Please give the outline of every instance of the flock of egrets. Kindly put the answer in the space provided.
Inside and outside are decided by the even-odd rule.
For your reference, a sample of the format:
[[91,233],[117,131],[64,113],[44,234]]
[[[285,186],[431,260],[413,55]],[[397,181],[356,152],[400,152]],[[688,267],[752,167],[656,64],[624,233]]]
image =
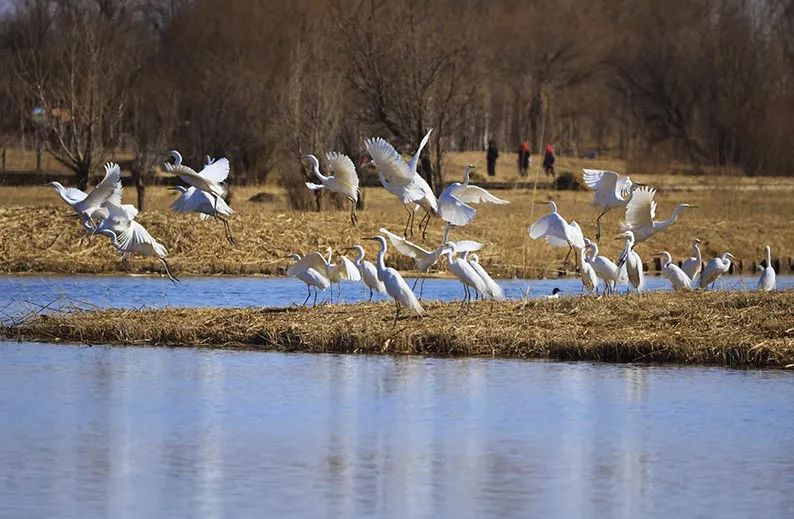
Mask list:
[[[307,288],[306,305],[313,292],[315,304],[318,293],[346,280],[363,282],[371,293],[387,293],[396,303],[395,323],[403,307],[422,316],[421,295],[425,276],[444,257],[448,269],[462,284],[465,291],[460,310],[467,309],[473,297],[502,301],[504,295],[500,287],[480,264],[476,253],[484,244],[469,240],[453,241],[449,239],[450,229],[464,227],[473,221],[477,212],[473,205],[482,203],[505,204],[510,203],[469,182],[474,166],[465,168],[463,182],[449,184],[437,198],[417,169],[419,157],[430,136],[429,130],[408,162],[383,138],[367,139],[364,144],[384,188],[400,200],[408,214],[402,237],[381,227],[379,235],[363,239],[376,241],[380,247],[375,265],[364,259],[365,251],[360,244],[346,250],[357,252],[354,261],[343,255],[333,264],[333,251],[329,248],[325,253],[293,254],[288,257],[295,260],[287,272],[305,283]],[[550,245],[575,251],[584,291],[597,294],[601,283],[605,293],[614,292],[618,285],[628,285],[630,291],[642,291],[644,266],[634,246],[673,225],[681,213],[692,205],[679,204],[667,220],[656,220],[655,189],[632,182],[629,177],[609,171],[585,169],[583,178],[586,185],[595,192],[594,204],[602,210],[596,221],[595,242],[586,239],[579,224],[559,215],[555,202],[547,202],[550,212],[532,223],[528,230],[531,239],[542,239]],[[176,282],[166,259],[168,252],[136,219],[138,212],[133,206],[122,204],[121,170],[117,164],[107,163],[103,179],[91,193],[51,183],[61,197],[73,210],[88,234],[106,236],[123,258],[134,253],[159,259],[171,281]],[[228,219],[234,212],[224,200],[226,191],[223,185],[229,174],[229,161],[224,158],[214,160],[208,157],[202,170],[197,171],[183,164],[181,154],[172,150],[173,163],[165,162],[165,170],[179,177],[188,187],[175,187],[181,194],[170,206],[175,212],[197,212],[202,219],[214,218],[222,222],[227,240],[235,244]],[[692,242],[694,254],[678,267],[666,250],[660,253],[663,275],[675,290],[713,287],[718,278],[729,271],[733,257],[729,251],[703,264],[699,239]],[[339,194],[351,202],[350,222],[357,224],[356,208],[359,196],[359,180],[354,162],[344,154],[330,151],[326,156],[328,176],[321,173],[319,160],[313,155],[305,157],[319,183],[305,183],[310,190],[328,190]],[[625,208],[625,219],[619,239],[625,241],[623,250],[616,262],[599,254],[600,220],[611,208]],[[439,217],[444,223],[444,237],[436,248],[429,250],[407,240],[413,233],[415,213],[424,210],[419,226],[423,239],[432,217]],[[387,239],[399,253],[412,258],[419,276],[411,288],[397,270],[386,266]],[[775,288],[775,273],[771,265],[771,250],[766,246],[766,265],[759,280],[758,289],[768,291]],[[415,293],[419,283],[419,298]]]

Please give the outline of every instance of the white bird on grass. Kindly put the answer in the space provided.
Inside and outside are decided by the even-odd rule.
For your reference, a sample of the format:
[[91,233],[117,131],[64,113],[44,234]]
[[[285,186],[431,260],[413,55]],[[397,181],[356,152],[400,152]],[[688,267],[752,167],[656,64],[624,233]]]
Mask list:
[[339,296],[341,300],[341,282],[347,280],[356,282],[361,280],[361,275],[356,265],[348,258],[344,255],[340,256],[340,263],[332,263],[333,248],[329,247],[327,249],[328,258],[325,262],[326,266],[326,275],[332,284],[338,284]]
[[661,256],[662,274],[671,284],[673,290],[688,290],[692,288],[691,283],[691,278],[680,268],[672,262],[672,258],[669,252],[664,251],[658,254]]
[[625,222],[621,224],[623,231],[631,231],[634,235],[635,244],[645,241],[655,234],[668,228],[676,221],[679,215],[684,209],[697,207],[689,204],[680,204],[674,209],[670,218],[662,221],[655,220],[657,204],[654,200],[656,190],[652,188],[643,186],[634,190],[633,196],[626,206]]
[[446,223],[458,226],[468,225],[474,218],[477,211],[468,204],[489,203],[501,205],[510,203],[506,201],[491,194],[485,189],[469,184],[471,172],[476,168],[471,164],[465,168],[463,183],[454,182],[447,186],[438,198],[438,214]]
[[580,271],[581,278],[584,289],[591,294],[595,292],[597,293],[598,285],[598,278],[596,272],[591,264],[585,259],[585,248],[577,249]]
[[771,246],[767,245],[765,248],[766,262],[766,267],[763,268],[762,273],[759,279],[757,287],[759,291],[769,292],[775,290],[776,284],[776,274],[771,261]]
[[198,213],[201,220],[205,220],[211,217],[222,222],[227,240],[232,245],[236,245],[230,226],[228,219],[234,212],[232,208],[221,198],[215,198],[205,192],[193,187],[176,186],[171,189],[181,192],[181,195],[174,200],[170,206],[172,210],[178,213],[184,213],[193,212]]
[[365,249],[360,245],[356,245],[350,248],[356,251],[357,255],[353,261],[360,273],[362,281],[369,290],[369,301],[372,301],[373,293],[376,292],[381,294],[385,293],[385,287],[382,281],[378,279],[377,269],[374,264],[364,259],[365,255]]
[[402,306],[406,306],[417,315],[421,317],[424,311],[413,292],[397,270],[386,266],[384,260],[387,247],[386,239],[381,236],[375,236],[370,238],[363,238],[369,240],[376,241],[380,244],[380,248],[377,259],[377,263],[378,277],[383,283],[389,296],[395,300],[396,310],[393,326],[396,326]]
[[618,207],[625,207],[632,197],[634,190],[641,184],[633,183],[629,176],[622,176],[617,173],[611,171],[590,169],[583,169],[583,179],[586,186],[595,191],[594,195],[593,204],[601,208],[601,212],[596,220],[596,241],[600,240],[601,233],[600,224],[600,220],[611,208]]
[[323,266],[319,270],[311,265],[320,265],[316,263],[317,258],[313,257],[305,262],[300,254],[295,253],[288,256],[288,259],[293,259],[297,261],[287,269],[287,274],[296,278],[304,282],[307,287],[307,296],[303,303],[304,307],[312,294],[312,288],[314,288],[314,293],[313,306],[316,305],[318,290],[326,291],[330,286],[330,281],[322,272],[325,267],[322,261],[322,256],[317,253]]
[[694,256],[688,258],[682,263],[681,268],[685,274],[689,277],[690,280],[694,281],[702,269],[702,254],[699,246],[701,242],[698,238],[692,241],[692,247]]
[[699,288],[704,289],[711,283],[713,289],[718,278],[729,272],[731,264],[731,260],[737,260],[730,252],[725,252],[720,256],[714,258],[707,263],[699,277],[698,284]]
[[505,298],[504,293],[499,284],[495,282],[492,278],[479,262],[479,258],[477,254],[468,254],[466,259],[470,265],[482,279],[485,284],[486,288],[485,294],[492,299],[499,300],[504,300]]
[[[564,264],[567,264],[567,260],[570,253],[573,248],[580,250],[585,247],[584,237],[580,228],[577,222],[573,221],[569,223],[559,214],[555,202],[549,201],[547,204],[551,212],[543,216],[530,225],[528,230],[530,238],[535,239],[543,239],[550,245],[563,248],[568,246],[569,250]],[[544,204],[542,201],[537,203]]]
[[[108,210],[102,205],[109,200],[120,185],[121,173],[120,167],[114,163],[106,163],[104,167],[105,171],[104,179],[88,194],[78,188],[68,188],[57,182],[50,182],[49,185],[53,186],[58,194],[74,211],[76,216],[80,218],[83,225],[89,231],[96,229],[97,223],[108,216]],[[118,195],[117,205],[121,204],[120,191]]]
[[338,193],[346,197],[351,203],[351,223],[355,226],[358,221],[356,213],[356,207],[359,196],[359,179],[353,161],[346,155],[332,151],[325,154],[329,169],[333,174],[333,176],[325,176],[321,174],[319,162],[315,155],[308,155],[304,158],[311,163],[313,174],[320,180],[320,184],[306,182],[306,186],[313,191],[317,191],[326,189],[330,191]]
[[226,191],[222,184],[227,178],[229,174],[230,168],[228,159],[223,158],[207,163],[199,173],[188,166],[182,164],[182,155],[177,151],[171,151],[170,154],[174,159],[174,164],[166,162],[164,167],[166,171],[179,177],[183,182],[204,192],[211,196],[214,201],[213,207],[217,210],[218,206],[218,200],[225,196]]
[[462,258],[456,257],[457,249],[453,242],[446,244],[447,262],[448,268],[463,285],[464,289],[464,297],[461,304],[461,311],[468,309],[471,299],[471,288],[483,295],[488,293],[488,288],[484,280],[470,264]]
[[639,292],[642,290],[644,282],[644,275],[642,261],[638,253],[633,250],[634,242],[634,236],[632,231],[625,231],[616,238],[625,242],[624,249],[622,254],[626,259],[623,267],[627,276],[629,284],[635,291]]
[[590,254],[585,255],[585,259],[592,267],[596,274],[604,283],[606,293],[613,293],[620,277],[620,269],[612,260],[605,256],[599,255],[599,248],[597,244],[585,238],[586,248]]

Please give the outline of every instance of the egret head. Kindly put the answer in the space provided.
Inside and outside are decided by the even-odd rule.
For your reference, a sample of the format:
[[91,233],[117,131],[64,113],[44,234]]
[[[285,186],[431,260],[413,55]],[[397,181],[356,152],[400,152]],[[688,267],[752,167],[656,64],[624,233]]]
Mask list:
[[615,237],[615,240],[621,240],[633,242],[634,240],[634,234],[632,231],[628,230],[620,234]]
[[303,160],[308,161],[313,169],[315,169],[319,170],[319,161],[316,156],[312,155],[314,154],[310,154],[303,157]]
[[466,166],[464,174],[464,183],[467,184],[469,183],[471,173],[473,173],[476,167],[474,164],[470,164]]
[[672,262],[672,258],[669,252],[665,251],[663,251],[653,255],[656,257],[661,257],[661,262],[662,266],[666,266],[668,264]]
[[477,254],[476,253],[472,253],[468,255],[468,257],[470,261],[475,263],[479,263],[479,258]]
[[381,249],[385,251],[387,247],[385,238],[381,236],[377,235],[376,236],[363,238],[364,240],[375,241],[379,243],[381,247]]
[[737,258],[734,256],[729,252],[725,252],[723,255],[723,258],[725,258],[729,259],[733,261],[737,261]]
[[538,201],[534,203],[540,205],[547,205],[551,213],[556,213],[557,211],[557,206],[555,202],[550,200],[547,202]]
[[169,152],[169,156],[173,158],[174,160],[174,166],[179,166],[182,164],[182,160],[183,160],[182,156],[178,151],[174,150],[173,150]]
[[301,255],[297,253],[293,253],[289,255],[284,259],[290,259],[298,261],[302,259]]

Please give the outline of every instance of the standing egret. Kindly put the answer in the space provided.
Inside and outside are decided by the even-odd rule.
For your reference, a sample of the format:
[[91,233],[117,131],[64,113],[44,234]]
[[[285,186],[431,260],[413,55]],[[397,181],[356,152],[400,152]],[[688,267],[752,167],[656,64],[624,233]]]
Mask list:
[[[74,211],[81,220],[85,228],[90,231],[96,229],[98,221],[100,221],[108,216],[107,208],[103,208],[103,204],[111,198],[120,183],[121,173],[120,167],[113,162],[104,164],[105,174],[101,182],[88,194],[77,188],[68,188],[57,182],[50,182],[49,185],[53,186],[58,194]],[[116,205],[121,205],[120,193]],[[98,218],[97,222],[93,218]]]
[[438,214],[446,223],[458,226],[468,225],[473,219],[477,210],[473,208],[468,204],[486,203],[501,204],[508,204],[509,202],[494,196],[484,189],[470,184],[470,176],[475,167],[471,164],[465,168],[463,184],[457,182],[449,184],[438,198]]
[[323,274],[325,266],[322,256],[317,253],[306,261],[300,254],[295,253],[288,256],[288,259],[293,259],[297,261],[287,269],[287,274],[296,278],[304,282],[307,287],[307,296],[303,303],[304,307],[312,294],[311,288],[314,287],[314,293],[313,306],[316,305],[318,290],[327,290],[330,286],[330,280]]
[[622,230],[633,232],[635,244],[645,241],[655,234],[664,230],[673,224],[684,209],[697,207],[689,204],[679,204],[673,211],[669,219],[660,221],[654,220],[656,214],[655,189],[643,186],[635,190],[626,207],[625,221],[622,225]]
[[362,280],[369,290],[369,301],[371,301],[373,296],[373,292],[381,293],[385,293],[385,286],[378,278],[377,268],[371,262],[364,260],[365,254],[364,248],[360,245],[356,245],[350,248],[356,251],[357,255],[353,261],[359,271]]
[[630,285],[635,291],[639,292],[643,289],[644,277],[643,267],[640,255],[633,250],[634,243],[634,236],[632,231],[626,231],[615,238],[619,240],[622,239],[625,243],[623,253],[625,260],[624,266],[627,278]]
[[458,251],[454,243],[449,242],[446,247],[448,270],[463,284],[464,290],[464,297],[461,304],[461,311],[463,311],[464,306],[468,309],[471,298],[470,288],[484,295],[489,291],[484,280],[470,264],[465,260],[456,256]]
[[634,191],[641,184],[633,183],[629,176],[622,176],[617,173],[610,171],[590,169],[583,169],[583,180],[586,186],[595,191],[594,195],[593,204],[601,208],[601,212],[596,220],[596,241],[600,240],[601,233],[600,224],[600,220],[611,208],[618,207],[625,207],[632,196]]
[[771,246],[767,245],[765,248],[766,260],[766,267],[764,267],[758,282],[757,290],[767,292],[775,290],[776,282],[776,274],[771,261]]
[[555,202],[549,201],[547,204],[551,212],[541,217],[532,224],[528,230],[530,238],[535,239],[543,238],[548,244],[557,247],[570,247],[564,264],[567,264],[567,260],[572,248],[581,249],[585,247],[584,237],[579,226],[575,221],[568,223],[563,217],[559,215]]
[[730,252],[725,252],[721,256],[716,257],[709,261],[703,269],[698,282],[699,288],[704,289],[710,284],[714,287],[716,280],[730,270],[731,260],[737,260]]
[[685,274],[690,278],[693,282],[701,271],[702,267],[702,254],[699,246],[701,242],[698,238],[692,241],[692,247],[694,254],[694,256],[688,258],[682,263],[681,268]]
[[598,284],[598,278],[593,267],[585,258],[585,248],[577,249],[581,278],[584,289],[591,293],[597,292]]
[[479,258],[477,254],[469,254],[466,259],[472,267],[482,279],[486,287],[486,294],[491,298],[497,300],[504,300],[505,298],[504,293],[499,284],[495,282],[485,269],[479,264]]
[[333,248],[327,247],[326,271],[326,275],[332,284],[338,284],[339,296],[341,300],[341,282],[347,280],[356,282],[361,280],[361,275],[357,267],[350,259],[345,256],[340,256],[340,263],[332,263]]
[[328,163],[329,169],[333,174],[333,176],[325,176],[321,174],[318,159],[313,155],[308,155],[304,158],[311,163],[313,174],[320,180],[321,184],[315,184],[310,182],[306,182],[306,186],[311,190],[316,191],[326,189],[340,194],[346,197],[351,203],[351,223],[355,226],[358,221],[356,213],[356,207],[359,196],[359,179],[353,161],[346,155],[332,151],[326,154],[326,159]]
[[197,172],[188,166],[182,164],[182,157],[180,153],[174,150],[169,153],[174,159],[174,164],[166,162],[165,167],[166,171],[179,177],[183,182],[204,192],[212,196],[215,202],[213,205],[217,211],[218,205],[218,200],[226,195],[226,191],[222,184],[227,178],[229,174],[230,168],[228,159],[224,158],[218,159],[206,164],[200,172]]
[[419,316],[423,315],[424,311],[413,292],[397,270],[386,266],[384,261],[387,245],[385,238],[381,236],[376,236],[363,239],[376,241],[380,244],[380,248],[377,259],[377,263],[378,277],[383,283],[389,296],[394,299],[396,307],[396,312],[393,326],[396,326],[402,305],[406,306],[412,311]]
[[605,292],[610,293],[614,291],[620,276],[620,269],[613,261],[606,257],[599,254],[599,248],[597,244],[589,240],[585,239],[586,248],[589,250],[589,254],[585,256],[585,260],[590,264],[595,272],[597,277],[603,281],[605,286]]
[[691,283],[691,278],[680,268],[672,262],[672,258],[668,251],[664,251],[658,254],[661,258],[662,269],[661,273],[671,284],[674,291],[681,290],[688,290],[692,288]]
[[173,211],[180,213],[194,212],[199,214],[200,219],[203,220],[212,217],[222,222],[227,240],[232,245],[236,245],[230,226],[228,219],[234,212],[230,206],[221,198],[216,199],[207,193],[192,186],[188,188],[181,186],[176,186],[172,188],[182,194],[174,200],[170,206]]

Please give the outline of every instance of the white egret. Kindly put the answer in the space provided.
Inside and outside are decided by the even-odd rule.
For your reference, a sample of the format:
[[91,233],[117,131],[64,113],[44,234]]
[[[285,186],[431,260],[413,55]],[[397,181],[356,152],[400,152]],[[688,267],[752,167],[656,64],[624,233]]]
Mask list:
[[471,173],[476,166],[469,164],[465,170],[463,183],[454,182],[448,185],[438,198],[438,214],[447,223],[458,226],[468,225],[474,218],[477,211],[468,204],[491,203],[500,205],[510,203],[493,195],[483,188],[469,184]]
[[371,301],[374,292],[381,293],[381,294],[385,293],[385,287],[382,281],[378,279],[377,269],[374,264],[364,259],[365,255],[365,249],[360,245],[356,245],[350,248],[356,251],[357,255],[353,261],[359,271],[362,280],[369,290],[369,301]]
[[568,256],[573,248],[580,250],[585,247],[584,237],[578,224],[574,221],[568,223],[558,212],[555,202],[549,201],[547,204],[551,212],[543,216],[530,225],[528,230],[530,238],[535,239],[543,238],[548,244],[557,247],[569,247],[568,255],[566,255],[565,263],[567,263]]
[[338,193],[346,197],[351,203],[351,224],[357,225],[356,207],[359,196],[359,179],[353,161],[346,155],[332,151],[326,154],[326,159],[328,163],[329,169],[333,174],[333,176],[325,176],[321,174],[318,159],[313,155],[308,155],[304,158],[311,163],[313,174],[320,180],[321,184],[315,184],[307,181],[305,186],[314,191],[326,189],[330,191]]
[[620,277],[620,269],[613,261],[606,257],[599,254],[599,248],[597,244],[585,238],[586,249],[590,252],[584,258],[592,267],[595,272],[597,277],[603,281],[605,286],[605,292],[610,293],[614,291]]
[[107,202],[103,205],[108,209],[109,215],[98,225],[96,232],[110,238],[117,251],[121,253],[124,258],[134,253],[149,257],[153,257],[161,262],[169,279],[174,283],[179,281],[172,273],[166,258],[168,254],[166,247],[153,238],[141,224],[134,220],[137,211],[132,212],[112,202]]
[[[97,223],[108,216],[107,208],[103,208],[103,204],[113,197],[115,191],[120,184],[121,172],[120,167],[114,163],[106,163],[104,167],[105,173],[104,177],[96,187],[88,194],[77,188],[68,188],[57,182],[50,182],[49,185],[53,186],[60,197],[72,208],[83,224],[86,229],[90,231],[96,229]],[[122,204],[119,193],[117,205]]]
[[771,246],[767,245],[765,248],[766,260],[766,267],[764,267],[758,282],[757,290],[767,292],[775,290],[776,284],[776,274],[771,261]]
[[471,298],[470,288],[484,295],[489,291],[484,280],[470,264],[465,260],[456,256],[458,250],[453,242],[446,244],[447,262],[448,268],[463,285],[464,289],[464,297],[461,304],[461,311],[463,311],[464,307],[468,308]]
[[314,288],[314,293],[313,306],[316,305],[318,290],[326,291],[330,286],[330,280],[323,274],[325,266],[322,256],[317,253],[305,262],[299,253],[289,255],[287,259],[293,259],[297,261],[289,267],[287,271],[287,275],[295,277],[305,283],[307,287],[307,296],[303,303],[304,307],[312,294],[312,288]]
[[703,269],[698,282],[699,288],[704,289],[710,284],[714,287],[716,280],[730,270],[731,260],[737,260],[731,253],[725,252],[721,256],[716,257],[709,261]]
[[634,235],[634,244],[645,241],[655,234],[664,230],[673,224],[684,209],[697,207],[689,204],[679,204],[673,211],[670,219],[659,221],[655,220],[656,214],[655,189],[644,186],[636,189],[626,207],[625,222],[621,224],[624,231],[631,231]]
[[328,256],[325,263],[326,271],[326,275],[332,284],[338,284],[339,296],[341,299],[341,282],[347,280],[356,282],[361,280],[361,275],[355,264],[348,258],[344,255],[340,256],[340,263],[332,263],[332,259],[333,249],[330,247],[326,248]]
[[230,168],[228,159],[224,158],[218,159],[206,164],[200,172],[197,172],[188,166],[182,164],[182,157],[180,153],[174,150],[169,153],[174,159],[174,164],[166,162],[164,167],[166,171],[179,177],[183,182],[204,192],[212,196],[215,201],[214,206],[217,210],[218,200],[226,195],[226,191],[222,184],[228,177]]
[[[482,249],[483,245],[482,243],[471,240],[458,240],[454,242],[458,251],[462,253],[469,252],[474,252]],[[450,242],[449,235],[450,231],[453,226],[447,223],[444,228],[442,243]]]
[[692,247],[694,254],[694,256],[688,258],[682,263],[681,268],[685,274],[690,278],[693,282],[701,271],[702,267],[702,254],[699,246],[701,242],[698,238],[692,241]]
[[591,293],[597,292],[598,284],[598,278],[593,267],[585,258],[585,248],[577,249],[580,271],[581,278],[584,289]]
[[375,236],[370,238],[363,238],[369,240],[376,241],[380,244],[380,248],[377,259],[377,263],[378,277],[383,283],[389,296],[394,299],[396,307],[396,312],[393,325],[395,327],[401,310],[401,306],[405,306],[419,316],[423,315],[424,311],[413,292],[397,270],[386,266],[384,261],[387,245],[385,238],[381,236]]
[[596,241],[600,240],[601,233],[600,224],[600,220],[611,208],[618,207],[625,207],[632,196],[634,191],[641,184],[633,183],[629,176],[622,176],[615,172],[603,170],[587,169],[583,169],[583,180],[586,186],[595,191],[594,195],[593,204],[601,208],[601,212],[596,220]]
[[205,220],[211,217],[222,222],[227,240],[232,245],[236,245],[230,226],[228,219],[234,212],[232,208],[221,198],[215,198],[205,192],[194,187],[174,186],[173,190],[179,191],[182,194],[174,200],[170,206],[173,211],[180,213],[184,213],[193,212],[198,213],[201,220]]
[[658,254],[661,256],[662,274],[671,284],[673,290],[688,290],[692,288],[691,283],[691,278],[680,268],[672,262],[672,258],[669,252],[664,251]]
[[485,294],[491,298],[497,300],[504,300],[505,298],[504,293],[499,284],[495,282],[492,278],[479,262],[479,258],[477,254],[469,254],[466,259],[474,270],[482,279],[485,284],[486,288]]
[[638,253],[633,250],[634,243],[634,236],[632,231],[626,231],[619,235],[616,239],[625,241],[623,255],[626,259],[624,265],[627,278],[630,285],[635,291],[639,292],[642,290],[644,282],[644,275],[642,262]]

